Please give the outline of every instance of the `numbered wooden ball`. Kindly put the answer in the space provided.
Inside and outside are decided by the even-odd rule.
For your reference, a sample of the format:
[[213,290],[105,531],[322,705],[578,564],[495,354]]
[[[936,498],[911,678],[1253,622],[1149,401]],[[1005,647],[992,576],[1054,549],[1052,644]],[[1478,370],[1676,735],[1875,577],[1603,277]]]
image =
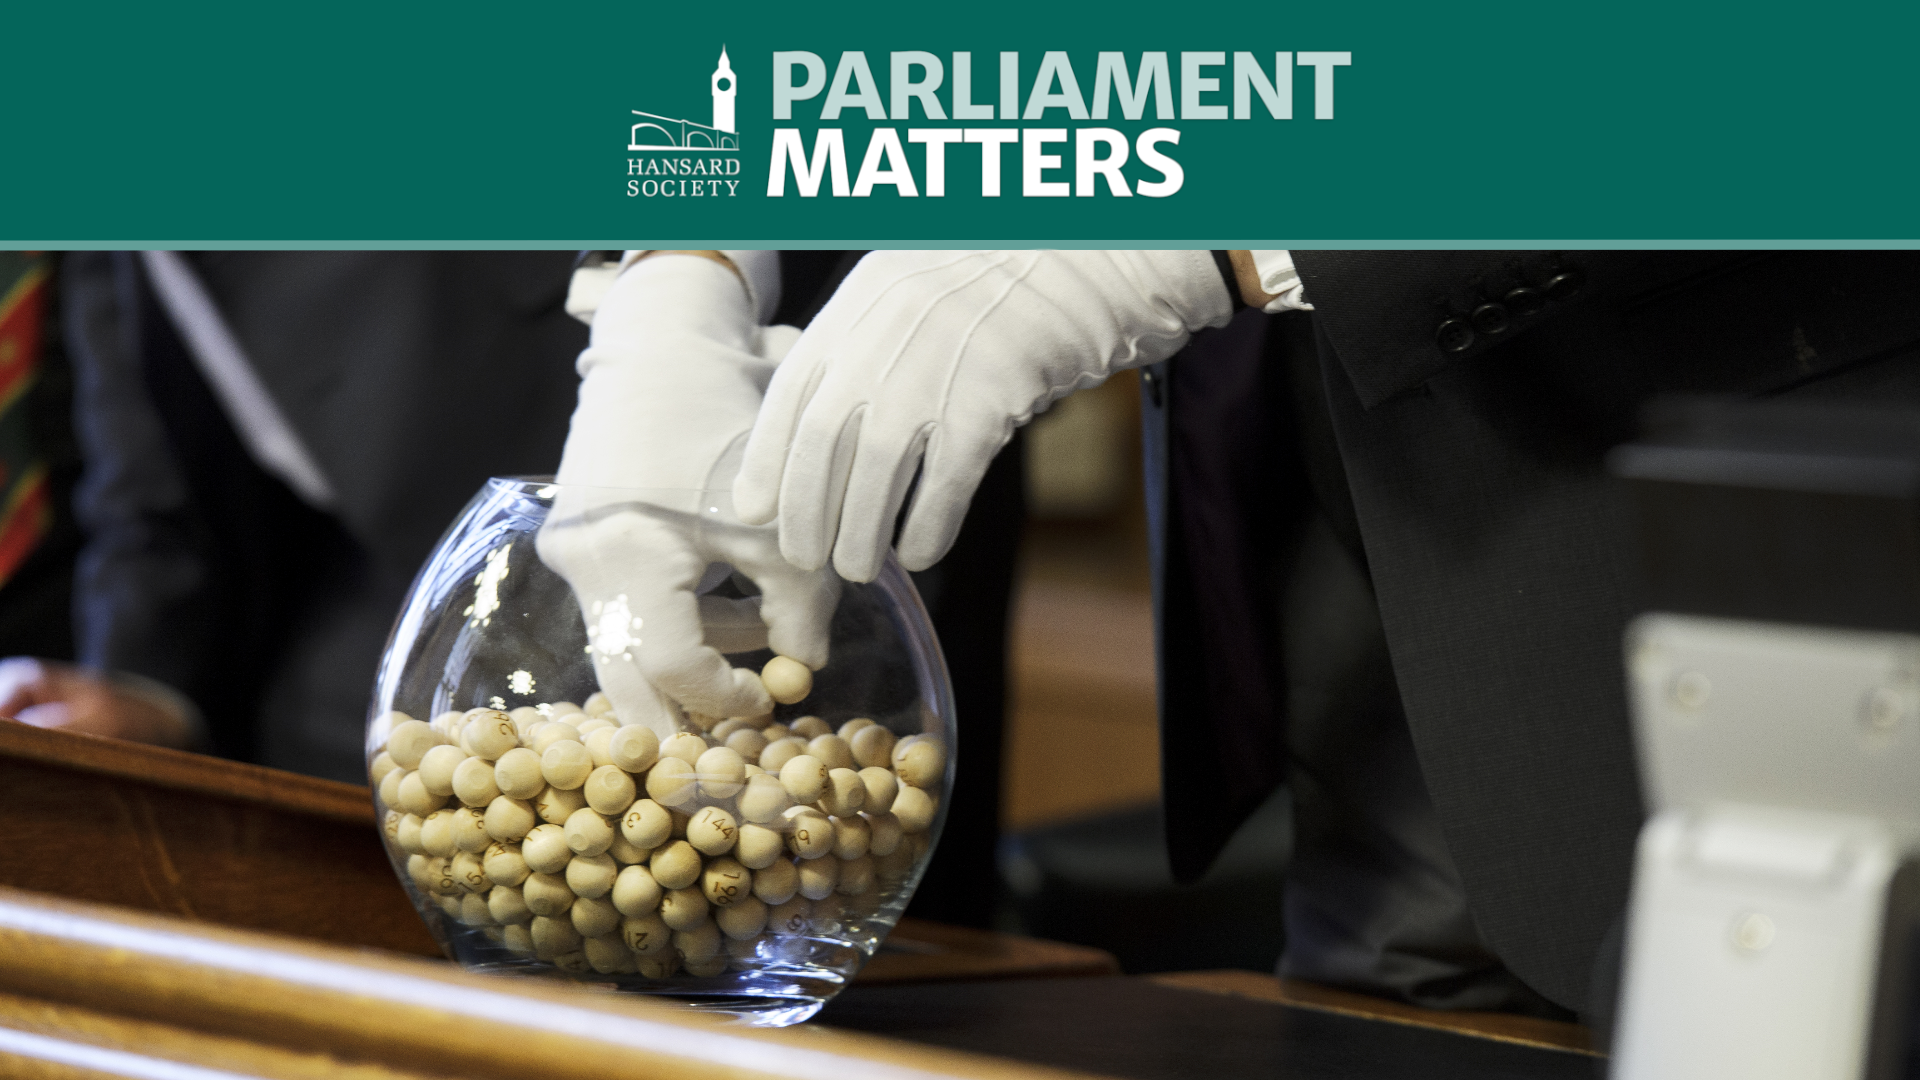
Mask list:
[[563,825],[571,816],[585,805],[584,795],[577,789],[565,789],[546,787],[532,801],[536,812],[545,823]]
[[709,744],[701,735],[690,732],[682,732],[668,738],[661,743],[659,754],[661,759],[677,759],[690,766],[695,765],[699,759],[709,748]]
[[830,769],[843,769],[850,768],[855,764],[851,749],[846,740],[834,733],[814,737],[808,744],[808,755],[820,761]]
[[544,787],[546,782],[541,770],[541,758],[539,754],[525,747],[516,747],[503,754],[494,764],[494,780],[501,793],[515,799],[530,800],[537,796]]
[[687,840],[695,849],[708,856],[719,856],[734,848],[738,833],[738,824],[734,816],[718,806],[708,806],[701,809],[690,818],[687,829]]
[[622,920],[621,914],[605,899],[585,897],[578,897],[570,907],[570,912],[575,929],[584,937],[589,939],[615,933],[618,929]]
[[483,856],[483,869],[489,880],[497,886],[520,886],[531,872],[521,852],[520,845],[496,842],[487,849]]
[[786,936],[802,936],[810,932],[812,904],[804,898],[795,896],[786,901],[770,906],[768,924],[769,931]]
[[620,869],[611,856],[603,855],[577,855],[569,861],[564,877],[567,885],[576,896],[593,899],[605,897],[612,889]]
[[723,746],[706,749],[695,762],[695,772],[698,779],[700,795],[717,800],[731,799],[741,791],[744,781],[744,759],[732,749]]
[[701,890],[710,905],[716,908],[723,908],[750,894],[752,881],[751,871],[732,858],[720,857],[709,862],[701,876]]
[[872,767],[887,768],[891,763],[891,753],[897,740],[889,729],[870,722],[866,727],[855,730],[850,736],[842,729],[842,737],[847,738],[855,761],[861,768]]
[[449,797],[453,796],[453,777],[455,768],[470,755],[457,746],[443,744],[429,749],[423,757],[417,774],[427,791],[436,796]]
[[872,766],[860,769],[859,775],[867,791],[863,810],[882,814],[890,810],[899,789],[897,778],[888,768]]
[[805,740],[795,736],[785,736],[769,743],[758,758],[759,766],[767,772],[777,775],[790,760],[805,753],[807,744]]
[[567,842],[565,831],[560,825],[544,824],[530,831],[521,844],[522,857],[533,871],[552,874],[562,872],[574,854]]
[[484,811],[471,807],[462,807],[452,812],[452,829],[454,845],[458,850],[474,854],[482,853],[494,840],[485,827]]
[[651,799],[642,799],[635,802],[622,817],[620,826],[623,837],[637,848],[651,851],[665,844],[672,832],[672,818],[667,809]]
[[715,921],[721,931],[735,941],[746,941],[758,936],[766,927],[769,909],[767,903],[750,894],[739,898],[716,914]]
[[832,733],[833,728],[818,716],[803,716],[789,725],[793,736],[808,740]]
[[616,878],[609,895],[610,902],[626,916],[644,915],[657,909],[664,895],[664,891],[646,866],[633,865],[623,868]]
[[792,798],[780,778],[770,773],[763,772],[747,779],[738,800],[740,815],[746,822],[763,824],[777,820],[782,813],[792,805]]
[[672,931],[655,911],[643,915],[623,919],[620,930],[622,941],[632,952],[641,957],[654,956],[670,950]]
[[478,709],[467,712],[461,737],[463,745],[473,756],[492,762],[519,745],[519,732],[508,713],[491,709]]
[[521,889],[512,886],[496,885],[487,895],[489,912],[496,923],[503,925],[526,923],[534,917],[534,913],[526,906]]
[[780,704],[795,704],[806,698],[811,691],[813,682],[813,672],[804,664],[786,656],[775,656],[761,670],[761,679],[771,697]]
[[676,930],[692,929],[708,921],[709,903],[698,886],[668,890],[661,901],[660,914],[668,926]]
[[577,741],[562,740],[552,743],[541,756],[541,767],[542,775],[550,786],[560,789],[576,789],[581,787],[593,770],[591,754],[583,744]]
[[427,855],[435,857],[450,857],[455,851],[453,831],[453,813],[448,810],[438,810],[424,817],[421,827],[420,844]]
[[649,798],[665,807],[678,807],[692,802],[698,793],[694,766],[681,758],[663,755],[647,773],[646,791]]
[[704,916],[699,923],[684,929],[676,929],[672,939],[674,949],[686,962],[690,974],[716,975],[724,970],[724,964],[718,969],[694,967],[721,957],[722,935],[718,927]]
[[824,790],[828,781],[829,770],[823,762],[809,755],[804,754],[791,758],[780,770],[780,779],[791,797],[797,803],[805,804],[815,802]]
[[912,741],[893,755],[894,768],[903,784],[911,787],[925,789],[935,787],[944,779],[946,759],[944,745],[937,740],[923,737]]
[[796,807],[783,816],[788,828],[787,837],[789,851],[797,857],[808,860],[817,860],[831,854],[834,835],[831,823],[827,816],[809,807]]
[[793,862],[783,858],[762,869],[755,870],[753,880],[753,894],[768,905],[781,905],[791,900],[798,894],[799,880],[797,868]]
[[908,833],[922,833],[930,827],[937,808],[936,800],[922,787],[903,787],[896,796],[891,812],[899,821],[904,831]]
[[521,885],[522,896],[528,908],[537,915],[552,916],[564,913],[576,900],[575,894],[567,887],[564,877],[549,873],[532,873]]
[[607,818],[590,808],[583,807],[569,816],[564,827],[564,834],[569,848],[574,854],[594,856],[604,854],[611,845],[614,830]]
[[423,818],[444,806],[450,795],[436,795],[427,790],[418,771],[408,773],[398,782],[397,801],[399,809]]
[[741,826],[733,853],[735,858],[750,869],[758,870],[768,866],[784,855],[785,847],[781,834],[773,829],[759,824],[746,824]]
[[428,723],[409,719],[393,726],[389,732],[387,752],[395,763],[405,770],[417,770],[426,752],[443,741],[441,737]]
[[496,768],[492,762],[478,757],[467,757],[454,770],[452,781],[453,794],[463,804],[470,807],[484,807],[502,793],[496,781]]
[[660,744],[658,737],[649,729],[643,726],[633,725],[616,729],[609,738],[608,748],[612,763],[631,773],[641,773],[651,767],[658,759]]
[[540,820],[532,804],[503,794],[487,805],[483,821],[487,833],[496,841],[519,841],[540,824]]
[[649,863],[649,868],[661,888],[669,890],[683,889],[696,883],[703,866],[701,855],[687,841],[679,840],[668,844],[656,850]]
[[800,895],[810,900],[821,900],[832,894],[838,885],[841,861],[833,858],[803,859],[797,866]]
[[865,806],[866,786],[858,772],[848,768],[834,768],[829,771],[827,783],[816,801],[820,809],[831,815],[843,817],[855,814]]
[[583,793],[588,807],[602,814],[616,816],[624,814],[635,800],[637,789],[632,776],[615,765],[607,764],[593,769],[583,786]]

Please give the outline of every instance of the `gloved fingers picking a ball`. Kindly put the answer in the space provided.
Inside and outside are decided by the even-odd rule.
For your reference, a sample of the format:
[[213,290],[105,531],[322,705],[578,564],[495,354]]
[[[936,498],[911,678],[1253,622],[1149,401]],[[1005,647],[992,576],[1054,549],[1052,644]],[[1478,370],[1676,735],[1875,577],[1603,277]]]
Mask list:
[[703,532],[703,545],[713,556],[725,560],[759,589],[757,616],[764,626],[765,644],[779,654],[793,658],[816,670],[827,664],[832,616],[840,597],[841,581],[831,570],[801,571],[783,557],[772,529],[731,527]]
[[644,678],[691,711],[718,717],[760,715],[772,706],[754,673],[736,668],[705,638],[699,599],[692,590],[693,582],[680,582],[663,589],[660,582],[634,582],[643,589],[635,609],[644,612],[639,641],[633,655]]
[[661,691],[691,710],[715,716],[759,715],[771,706],[763,688],[750,672],[738,671],[706,641],[696,589],[712,561],[694,549],[689,525],[678,522],[678,515],[623,511],[590,522],[557,513],[536,541],[541,559],[569,581],[581,606],[590,648],[604,689],[624,721],[629,713],[651,716],[655,702],[638,688]]
[[839,601],[841,582],[830,570],[809,574],[779,572],[763,575],[760,580],[762,591],[760,614],[766,625],[768,645],[777,653],[797,660],[816,671],[828,663],[831,620]]

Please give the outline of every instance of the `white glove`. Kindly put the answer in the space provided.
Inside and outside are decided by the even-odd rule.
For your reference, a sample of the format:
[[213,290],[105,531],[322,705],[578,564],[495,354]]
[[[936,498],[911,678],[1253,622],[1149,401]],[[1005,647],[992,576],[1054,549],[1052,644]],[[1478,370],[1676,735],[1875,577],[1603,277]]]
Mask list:
[[908,569],[923,569],[939,560],[953,544],[972,495],[992,459],[1017,428],[1063,395],[1099,384],[1116,371],[1153,363],[1172,355],[1201,327],[1223,325],[1232,315],[1231,301],[1214,261],[1206,251],[895,251],[870,253],[855,267],[776,372],[733,490],[741,520],[758,524],[778,519],[781,552],[798,567],[819,568],[832,556],[835,569],[848,580],[868,581],[878,573],[916,467],[922,471],[898,549]]
[[[660,254],[636,263],[615,281],[594,317],[590,343],[577,364],[583,380],[557,478],[562,488],[536,543],[542,559],[570,583],[581,606],[599,683],[623,723],[645,723],[663,737],[682,728],[679,707],[711,716],[748,716],[766,713],[773,705],[755,672],[733,668],[722,654],[769,647],[817,669],[826,663],[829,621],[838,599],[839,582],[830,571],[799,571],[780,557],[774,530],[741,525],[724,502],[768,378],[799,333],[791,327],[759,327],[742,279],[721,263],[690,255]],[[703,594],[727,580],[729,567],[757,585],[762,595],[741,601]]]

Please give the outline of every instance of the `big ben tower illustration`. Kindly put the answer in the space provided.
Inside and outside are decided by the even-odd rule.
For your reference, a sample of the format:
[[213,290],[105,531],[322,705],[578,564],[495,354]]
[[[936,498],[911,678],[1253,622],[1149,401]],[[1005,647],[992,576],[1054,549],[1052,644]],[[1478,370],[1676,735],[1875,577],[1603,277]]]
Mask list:
[[716,69],[711,78],[713,105],[712,128],[731,133],[735,132],[735,114],[734,103],[737,81],[731,69],[729,60],[724,47]]

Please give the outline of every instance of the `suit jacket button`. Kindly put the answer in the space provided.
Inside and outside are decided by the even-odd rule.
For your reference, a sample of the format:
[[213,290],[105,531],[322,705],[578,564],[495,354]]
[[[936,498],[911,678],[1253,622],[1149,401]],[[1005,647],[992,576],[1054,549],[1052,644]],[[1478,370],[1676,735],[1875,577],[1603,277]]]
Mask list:
[[1511,290],[1502,298],[1502,302],[1512,315],[1517,318],[1527,318],[1539,313],[1545,307],[1546,299],[1540,290],[1522,285]]
[[1566,268],[1555,273],[1544,286],[1544,291],[1549,298],[1556,301],[1568,300],[1581,289],[1586,280],[1584,273],[1575,268]]
[[1490,302],[1476,307],[1472,312],[1470,318],[1474,329],[1480,333],[1490,336],[1495,336],[1505,332],[1511,325],[1508,309],[1501,304]]
[[1439,325],[1436,335],[1436,344],[1444,353],[1459,353],[1470,349],[1475,342],[1476,334],[1472,326],[1466,319],[1455,317],[1444,321]]

